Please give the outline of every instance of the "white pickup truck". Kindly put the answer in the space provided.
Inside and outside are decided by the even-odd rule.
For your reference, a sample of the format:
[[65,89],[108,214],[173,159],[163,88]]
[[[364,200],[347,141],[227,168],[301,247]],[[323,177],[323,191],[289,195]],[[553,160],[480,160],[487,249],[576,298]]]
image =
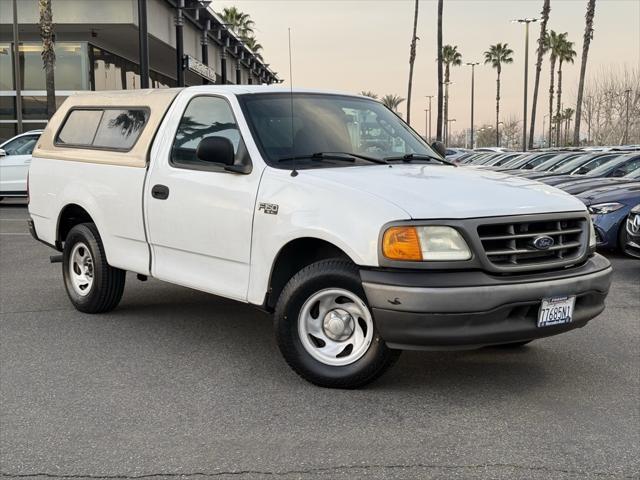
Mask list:
[[537,182],[496,173],[458,167],[443,160],[441,144],[430,146],[395,114],[373,99],[350,95],[259,86],[203,86],[183,89],[88,93],[70,96],[50,121],[33,154],[29,180],[30,229],[34,237],[62,252],[62,272],[69,299],[78,310],[89,313],[107,312],[119,305],[128,271],[259,306],[274,314],[276,339],[286,361],[300,376],[320,386],[354,388],[372,381],[393,363],[402,349],[462,349],[496,345],[515,346],[580,327],[603,311],[612,271],[608,261],[596,253],[593,228],[584,204],[570,195]]

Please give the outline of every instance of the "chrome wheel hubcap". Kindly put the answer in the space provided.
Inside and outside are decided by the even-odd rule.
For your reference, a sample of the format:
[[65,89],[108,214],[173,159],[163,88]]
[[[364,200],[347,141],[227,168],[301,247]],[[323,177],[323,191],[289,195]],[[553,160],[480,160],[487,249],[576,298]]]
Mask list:
[[75,292],[81,296],[85,296],[90,292],[94,279],[94,262],[88,247],[82,242],[78,242],[73,248],[70,256],[69,267],[69,274],[72,286]]
[[300,339],[305,350],[315,359],[326,365],[337,366],[343,366],[353,363],[362,357],[367,351],[373,339],[373,323],[371,315],[367,306],[358,296],[349,291],[342,289],[325,289],[314,294],[305,302],[300,312],[298,320],[298,330]]

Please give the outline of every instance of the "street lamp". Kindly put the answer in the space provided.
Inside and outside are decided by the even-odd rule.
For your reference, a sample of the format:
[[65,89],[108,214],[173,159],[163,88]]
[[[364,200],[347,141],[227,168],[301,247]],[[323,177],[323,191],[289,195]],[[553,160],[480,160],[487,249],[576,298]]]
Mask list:
[[[428,111],[428,118],[427,122],[428,126],[428,136],[426,136],[427,141],[431,144],[431,134],[432,104],[432,98],[435,96],[433,95],[424,96],[429,99],[429,109],[424,111]],[[427,132],[427,125],[425,125],[425,135]]]
[[445,145],[448,138],[448,97],[449,99],[448,89],[449,85],[451,85],[455,82],[448,81],[450,82],[442,82],[445,87],[445,106],[446,106],[444,110],[444,125],[445,133],[444,131]]
[[545,128],[546,122],[546,118],[549,117],[549,114],[545,114],[543,117],[543,121],[542,136],[542,145],[544,148],[545,144],[545,138],[546,126]]
[[448,119],[447,122],[447,126],[445,140],[445,146],[448,146],[449,142],[449,138],[450,126],[451,123],[456,122],[456,119]]
[[523,132],[522,151],[527,151],[527,112],[528,68],[529,39],[529,24],[539,20],[536,18],[524,18],[520,19],[516,19],[512,20],[512,23],[525,23],[525,51],[524,74],[524,100],[523,123]]
[[629,143],[629,109],[630,95],[633,89],[629,88],[623,91],[626,95],[626,122],[625,126],[624,143],[625,145]]
[[471,67],[472,72],[471,81],[471,118],[470,141],[471,147],[473,150],[474,142],[474,85],[475,67],[481,63],[479,62],[467,62],[466,65]]

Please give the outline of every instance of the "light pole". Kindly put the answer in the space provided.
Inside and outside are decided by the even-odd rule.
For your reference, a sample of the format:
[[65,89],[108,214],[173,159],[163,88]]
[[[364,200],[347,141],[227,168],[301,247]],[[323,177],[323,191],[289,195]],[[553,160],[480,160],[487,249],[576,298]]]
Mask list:
[[431,143],[432,135],[431,137],[432,113],[432,99],[435,95],[427,95],[429,96],[424,96],[429,99],[428,118],[428,135],[427,140],[430,144]]
[[549,115],[550,114],[546,114],[543,116],[543,120],[542,137],[542,145],[545,146],[545,131],[546,119]]
[[525,50],[524,73],[524,99],[523,122],[523,132],[522,151],[527,151],[527,116],[528,78],[528,64],[529,42],[529,24],[539,20],[536,18],[525,18],[521,19],[516,19],[511,22],[525,24]]
[[473,150],[474,140],[474,88],[475,66],[481,64],[478,62],[467,62],[466,65],[471,67],[472,74],[471,77],[471,118],[470,137],[470,141],[471,147]]
[[444,134],[445,142],[445,146],[448,139],[448,100],[449,96],[448,91],[449,85],[451,85],[455,82],[448,81],[450,82],[443,82],[443,83],[445,87],[445,101],[444,103],[446,107],[444,110],[444,127],[445,131]]
[[445,146],[448,146],[449,142],[449,138],[450,128],[451,123],[456,122],[456,119],[448,119],[447,122],[447,126],[445,140]]
[[626,95],[626,121],[625,128],[624,143],[625,145],[629,143],[629,137],[628,139],[629,131],[629,109],[630,95],[633,89],[629,88],[624,91]]
[[138,0],[138,18],[139,40],[139,53],[140,75],[140,88],[144,89],[149,88],[149,55],[148,38],[147,15],[147,0]]
[[17,6],[17,0],[13,0],[13,44],[14,66],[14,78],[16,97],[16,111],[17,129],[16,133],[23,133],[22,110],[22,95],[21,91],[22,85],[20,66],[19,47],[18,19]]

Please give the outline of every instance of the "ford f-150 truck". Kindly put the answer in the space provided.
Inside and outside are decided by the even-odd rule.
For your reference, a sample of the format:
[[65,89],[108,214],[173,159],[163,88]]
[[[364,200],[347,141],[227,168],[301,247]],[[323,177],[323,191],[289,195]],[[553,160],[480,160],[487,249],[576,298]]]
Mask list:
[[34,150],[29,179],[31,235],[62,252],[62,277],[70,300],[80,312],[101,313],[116,308],[122,296],[127,271],[251,304],[273,313],[277,343],[288,364],[304,378],[323,387],[355,388],[374,380],[394,362],[402,349],[465,349],[496,345],[516,346],[583,326],[603,311],[612,271],[608,261],[595,253],[594,229],[584,204],[566,193],[530,180],[455,166],[443,159],[441,144],[429,145],[394,113],[371,98],[334,93],[258,86],[205,86],[176,89],[89,93],[70,96],[52,118]]

